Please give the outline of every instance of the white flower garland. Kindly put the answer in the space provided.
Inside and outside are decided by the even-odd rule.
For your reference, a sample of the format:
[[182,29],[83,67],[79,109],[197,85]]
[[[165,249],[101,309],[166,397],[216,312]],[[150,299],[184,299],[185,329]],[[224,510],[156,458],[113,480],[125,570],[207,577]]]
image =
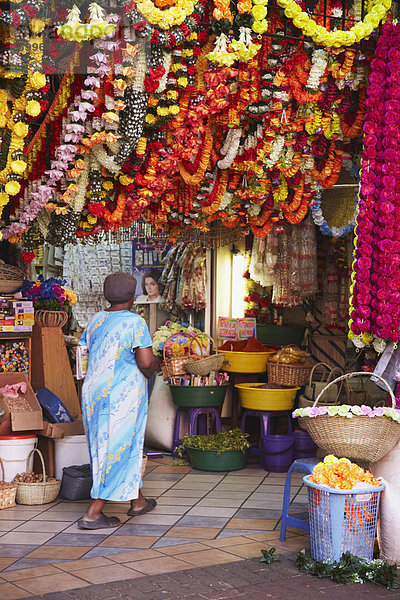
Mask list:
[[266,169],[271,169],[279,160],[285,145],[285,137],[281,135],[277,135],[273,141],[271,147],[271,151],[268,158],[265,159],[264,164]]
[[238,128],[229,130],[226,136],[225,141],[220,151],[224,158],[218,161],[217,164],[218,168],[223,169],[230,168],[236,158],[238,151],[241,137],[242,133],[242,128]]
[[306,89],[311,91],[315,93],[318,91],[321,79],[327,67],[328,63],[328,54],[325,50],[321,49],[314,49],[311,60],[312,64],[306,85]]

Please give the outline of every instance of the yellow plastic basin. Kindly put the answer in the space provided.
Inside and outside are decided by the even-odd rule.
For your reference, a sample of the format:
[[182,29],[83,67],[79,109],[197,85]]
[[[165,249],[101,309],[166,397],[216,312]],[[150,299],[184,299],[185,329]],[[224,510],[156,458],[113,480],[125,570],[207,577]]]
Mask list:
[[265,389],[257,387],[263,384],[258,383],[244,383],[235,385],[239,392],[239,396],[242,407],[246,409],[276,411],[289,410],[293,409],[296,392],[300,389],[299,387],[280,389]]
[[257,352],[238,352],[222,350],[218,350],[219,353],[223,353],[225,355],[225,359],[222,365],[221,370],[228,372],[243,373],[261,373],[266,371],[267,358],[276,352],[275,351]]

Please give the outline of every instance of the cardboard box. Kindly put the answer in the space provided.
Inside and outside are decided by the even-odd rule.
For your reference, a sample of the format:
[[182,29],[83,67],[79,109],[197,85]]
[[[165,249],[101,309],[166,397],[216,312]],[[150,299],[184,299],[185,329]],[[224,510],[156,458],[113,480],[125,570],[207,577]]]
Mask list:
[[83,422],[81,418],[79,418],[73,422],[61,423],[50,423],[46,421],[43,421],[43,429],[37,433],[45,437],[52,438],[63,438],[64,436],[79,435],[84,435],[85,433]]
[[40,430],[43,426],[43,416],[41,407],[38,401],[26,375],[23,373],[0,373],[0,389],[6,385],[12,385],[24,381],[27,385],[27,391],[23,396],[27,401],[32,409],[31,411],[14,411],[9,408],[7,397],[0,394],[0,409],[4,408],[5,412],[1,420],[4,422],[10,421],[11,427],[11,431],[23,431]]

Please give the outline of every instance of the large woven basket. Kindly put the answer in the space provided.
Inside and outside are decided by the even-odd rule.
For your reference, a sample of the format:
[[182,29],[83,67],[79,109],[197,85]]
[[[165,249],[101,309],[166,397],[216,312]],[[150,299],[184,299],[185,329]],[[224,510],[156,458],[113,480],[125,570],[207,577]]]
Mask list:
[[24,276],[23,272],[18,268],[11,265],[4,264],[0,264],[0,293],[5,294],[9,294],[13,293],[19,289],[23,285]]
[[4,465],[2,460],[0,457],[0,463],[2,471],[2,479],[0,482],[0,509],[5,509],[14,507],[16,504],[16,498],[17,484],[11,483],[5,481],[5,476]]
[[[317,446],[326,452],[341,457],[372,462],[377,462],[393,449],[400,438],[400,424],[389,417],[383,416],[375,416],[371,418],[367,415],[353,415],[352,418],[337,416],[319,415],[315,417],[303,417],[302,422]],[[355,372],[340,376],[331,382],[320,392],[313,405],[314,408],[323,396],[326,390],[340,382],[354,377],[363,376],[371,377],[371,373],[365,372]],[[387,388],[394,408],[396,404],[395,397],[391,389],[383,378],[374,374],[376,378],[383,382]]]
[[307,383],[312,367],[312,365],[308,363],[304,364],[290,364],[274,363],[268,361],[267,363],[268,383],[283,385],[286,387],[301,387]]
[[26,470],[28,471],[30,458],[33,453],[37,451],[42,464],[43,482],[32,483],[20,482],[17,483],[17,487],[16,500],[18,504],[29,505],[37,505],[46,504],[52,502],[57,498],[61,484],[61,480],[57,479],[53,481],[47,481],[45,466],[42,454],[39,449],[35,448],[28,454]]
[[[204,347],[197,335],[192,339],[190,345],[190,349],[196,340],[202,354],[201,358],[194,358],[194,355],[183,365],[188,373],[200,376],[207,376],[213,371],[217,371],[221,368],[225,358],[225,354],[212,354],[216,347],[215,341],[211,337],[204,333],[203,336],[207,337],[210,341],[210,356],[203,356]],[[212,346],[214,346],[214,350],[213,349]]]
[[[164,380],[165,380],[171,377],[179,376],[187,374],[185,367],[185,363],[188,361],[189,355],[185,354],[176,356],[167,356],[166,349],[166,341],[163,348],[163,362],[161,366],[162,371]],[[184,332],[179,332],[170,336],[167,341],[174,339],[179,339],[179,337],[189,337]],[[196,360],[195,356],[191,357]]]

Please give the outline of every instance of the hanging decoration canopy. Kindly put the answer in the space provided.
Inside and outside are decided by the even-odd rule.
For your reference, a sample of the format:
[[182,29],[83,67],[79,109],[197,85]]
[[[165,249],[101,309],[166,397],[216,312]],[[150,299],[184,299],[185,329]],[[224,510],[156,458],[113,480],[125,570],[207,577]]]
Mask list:
[[[271,232],[283,232],[285,224],[296,225],[303,221],[311,208],[320,221],[319,189],[329,189],[336,184],[344,162],[359,151],[364,118],[368,68],[377,42],[373,34],[381,21],[391,19],[389,0],[371,0],[361,22],[359,2],[345,8],[339,0],[318,0],[313,15],[305,12],[304,4],[288,0],[120,0],[112,9],[92,2],[86,15],[76,6],[56,7],[43,0],[28,0],[0,13],[0,23],[10,25],[0,35],[5,51],[1,55],[0,75],[5,81],[0,90],[0,185],[1,235],[12,242],[29,243],[28,229],[33,223],[47,242],[56,245],[126,231],[141,223],[174,240],[193,230],[204,235],[216,226],[262,239]],[[333,235],[344,235],[351,226],[346,227],[330,230]],[[66,66],[59,78],[60,65]]]

